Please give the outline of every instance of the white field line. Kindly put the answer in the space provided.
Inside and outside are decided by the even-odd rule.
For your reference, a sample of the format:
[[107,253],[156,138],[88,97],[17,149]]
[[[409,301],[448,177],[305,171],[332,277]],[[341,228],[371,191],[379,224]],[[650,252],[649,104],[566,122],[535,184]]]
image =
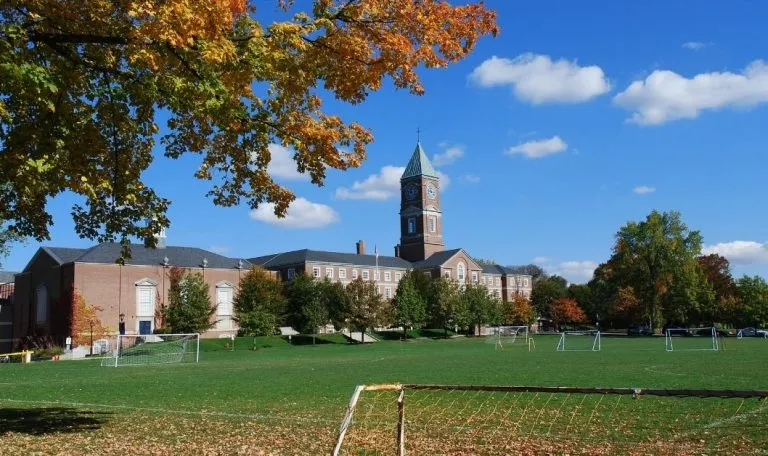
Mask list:
[[[761,404],[756,408],[750,411],[746,412],[727,418],[713,421],[703,426],[704,429],[713,428],[717,427],[734,422],[746,417],[760,413],[766,411],[766,407]],[[764,402],[764,400],[760,402]]]
[[337,424],[339,423],[335,420],[302,418],[298,417],[281,417],[272,415],[256,414],[243,414],[223,412],[193,411],[158,408],[136,407],[132,406],[74,402],[58,401],[44,401],[20,400],[0,398],[0,402],[5,402],[23,404],[68,406],[84,408],[100,408],[117,409],[146,412],[187,415],[219,417],[232,418],[241,418],[261,420],[278,420],[315,422]]
[[684,374],[666,371],[657,370],[654,368],[658,366],[649,366],[644,368],[645,371],[653,373],[680,376],[686,376],[689,374]]

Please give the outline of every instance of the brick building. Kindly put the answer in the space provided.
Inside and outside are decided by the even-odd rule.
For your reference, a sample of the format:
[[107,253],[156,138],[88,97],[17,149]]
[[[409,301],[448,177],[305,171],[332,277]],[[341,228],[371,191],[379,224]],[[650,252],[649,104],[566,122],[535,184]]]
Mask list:
[[399,216],[400,240],[392,256],[367,253],[363,241],[357,242],[354,253],[320,251],[307,249],[270,254],[248,259],[231,258],[197,248],[165,246],[165,238],[160,236],[157,249],[147,249],[140,245],[132,245],[132,258],[123,265],[115,264],[121,250],[118,244],[105,243],[86,249],[41,247],[15,280],[15,311],[13,315],[13,336],[15,340],[29,334],[49,334],[62,340],[69,334],[69,299],[74,288],[91,304],[100,308],[99,317],[108,328],[116,332],[120,313],[125,315],[127,333],[151,333],[157,324],[156,311],[161,304],[167,302],[169,268],[174,266],[202,273],[210,288],[211,301],[217,305],[216,327],[203,336],[212,337],[231,334],[237,329],[234,321],[232,304],[241,275],[254,265],[272,271],[284,281],[290,281],[299,272],[346,283],[359,277],[376,282],[380,294],[385,298],[393,298],[399,281],[408,269],[420,269],[434,277],[445,277],[463,284],[484,284],[492,295],[504,300],[511,300],[517,295],[530,297],[532,286],[531,276],[515,274],[507,268],[497,265],[478,264],[463,248],[445,250],[440,193],[440,178],[418,143],[401,178],[401,200]]

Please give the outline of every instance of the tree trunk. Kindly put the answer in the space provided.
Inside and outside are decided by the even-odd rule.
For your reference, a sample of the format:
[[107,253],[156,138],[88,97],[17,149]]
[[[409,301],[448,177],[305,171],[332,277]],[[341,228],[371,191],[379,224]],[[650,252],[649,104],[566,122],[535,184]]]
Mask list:
[[364,345],[365,339],[365,329],[364,327],[361,331],[361,343],[363,343]]
[[313,345],[317,344],[316,343],[316,334],[313,333],[312,337],[313,339]]
[[403,325],[403,340],[407,340],[407,326],[405,325]]

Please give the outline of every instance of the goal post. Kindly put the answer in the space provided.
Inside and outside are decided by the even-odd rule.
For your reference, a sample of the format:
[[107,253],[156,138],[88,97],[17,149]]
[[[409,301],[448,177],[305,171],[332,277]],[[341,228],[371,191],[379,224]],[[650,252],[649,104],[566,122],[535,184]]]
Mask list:
[[336,434],[332,455],[385,454],[555,454],[572,452],[577,447],[586,454],[667,454],[674,449],[686,454],[726,452],[736,444],[763,449],[768,442],[768,435],[761,431],[768,425],[768,391],[744,390],[696,390],[668,389],[457,385],[387,384],[383,385],[359,385],[355,388]]
[[102,358],[102,366],[111,366],[116,367],[130,365],[164,364],[188,362],[199,363],[200,337],[199,333],[182,333],[180,334],[123,335],[117,336],[115,345],[107,357]]
[[601,335],[600,331],[562,331],[555,351],[601,351]]
[[491,336],[487,339],[488,343],[494,343],[496,350],[502,349],[506,346],[513,346],[517,345],[527,347],[529,347],[532,336],[529,335],[529,330],[528,326],[521,325],[517,326],[502,326],[492,327]]
[[665,332],[665,351],[719,351],[720,347],[716,327],[701,327],[699,328],[675,329],[667,329]]

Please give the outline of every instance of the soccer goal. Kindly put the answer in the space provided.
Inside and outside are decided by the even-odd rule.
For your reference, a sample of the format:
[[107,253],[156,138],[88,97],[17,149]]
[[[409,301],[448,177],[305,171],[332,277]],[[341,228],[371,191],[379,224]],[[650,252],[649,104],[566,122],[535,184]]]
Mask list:
[[524,346],[528,346],[530,337],[528,327],[526,326],[501,326],[493,328],[493,338],[496,349],[502,349],[506,346],[512,346],[517,345]]
[[715,351],[719,351],[719,344],[716,327],[703,327],[701,328],[688,328],[687,330],[671,329],[667,329],[665,336],[665,351],[681,351],[686,350]]
[[163,334],[141,335],[122,335],[118,336],[114,347],[109,356],[102,359],[102,366],[115,366],[176,363],[187,362],[199,362],[199,334],[194,334]]
[[601,335],[600,331],[566,331],[562,332],[555,351],[601,351]]
[[355,388],[337,432],[332,455],[387,454],[407,455],[455,454],[476,455],[521,454],[572,454],[576,448],[582,454],[726,454],[741,444],[743,448],[765,448],[768,438],[762,431],[768,423],[767,391],[618,388],[550,387],[541,386],[389,384],[385,385],[360,385]]

